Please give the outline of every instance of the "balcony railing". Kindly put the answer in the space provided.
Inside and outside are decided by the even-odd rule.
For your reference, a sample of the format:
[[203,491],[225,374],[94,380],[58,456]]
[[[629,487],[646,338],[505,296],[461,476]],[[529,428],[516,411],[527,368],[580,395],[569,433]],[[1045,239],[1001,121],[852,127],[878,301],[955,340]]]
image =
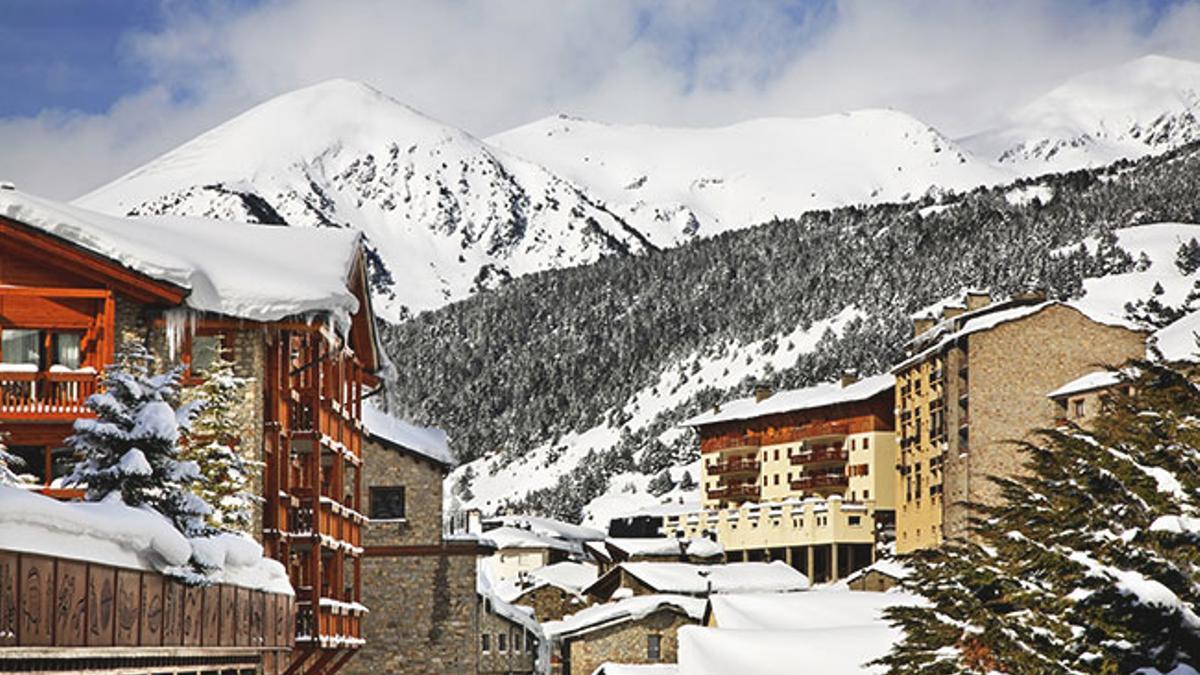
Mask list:
[[839,473],[829,473],[810,476],[803,476],[791,482],[791,486],[793,490],[812,490],[826,488],[843,489],[847,487],[849,483],[846,475]]
[[68,372],[0,371],[0,417],[11,420],[35,420],[56,419],[69,420],[92,414],[86,405],[87,398],[96,392],[98,387],[97,374],[89,370]]
[[712,452],[734,449],[741,449],[758,448],[762,444],[759,438],[747,435],[745,436],[739,436],[723,438],[715,438],[702,443],[702,450]]
[[760,462],[752,459],[735,459],[725,462],[715,462],[708,467],[708,473],[712,475],[717,475],[741,473],[757,473],[760,468]]
[[789,462],[793,465],[803,465],[830,462],[844,462],[848,461],[849,453],[845,448],[825,447],[802,452],[791,457]]
[[322,647],[346,647],[355,648],[364,644],[362,628],[362,616],[367,613],[367,609],[356,603],[347,603],[322,597],[315,612],[310,601],[298,601],[297,606],[297,635],[296,642],[300,644],[314,643]]
[[850,424],[844,421],[836,422],[811,422],[801,426],[779,429],[771,433],[764,434],[761,439],[762,445],[770,445],[810,440],[817,438],[831,438],[844,437],[850,433]]
[[719,487],[708,491],[709,499],[731,500],[738,499],[757,500],[760,494],[760,487],[756,484],[738,484]]

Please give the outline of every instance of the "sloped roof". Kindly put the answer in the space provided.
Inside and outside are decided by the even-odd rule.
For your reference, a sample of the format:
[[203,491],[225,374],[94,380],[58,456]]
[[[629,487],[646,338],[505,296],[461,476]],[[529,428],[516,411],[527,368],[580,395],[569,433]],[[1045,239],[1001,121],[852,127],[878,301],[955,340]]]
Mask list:
[[675,611],[697,621],[703,617],[705,601],[698,598],[666,594],[656,594],[631,597],[614,602],[591,606],[557,621],[547,622],[541,626],[548,637],[559,638],[569,638],[617,624],[640,619],[662,610]]
[[362,406],[363,423],[365,431],[371,436],[385,443],[411,452],[431,460],[449,469],[455,465],[455,458],[450,450],[448,436],[441,429],[419,427],[398,419],[380,410],[370,403]]
[[522,548],[541,549],[554,549],[574,552],[578,551],[578,546],[556,538],[544,536],[525,529],[507,526],[503,526],[482,532],[481,537],[494,543],[498,549]]
[[656,592],[660,593],[690,595],[705,595],[711,585],[712,593],[745,593],[758,592],[781,593],[806,590],[811,586],[805,575],[781,561],[769,562],[745,562],[709,565],[675,562],[624,562],[614,567],[585,591],[590,594],[596,589],[612,583],[612,579],[623,570]]
[[1110,387],[1119,383],[1122,378],[1120,372],[1105,370],[1098,370],[1084,375],[1068,382],[1048,393],[1047,397],[1053,399]]
[[881,592],[853,591],[842,588],[822,588],[801,593],[762,593],[715,595],[708,599],[706,619],[721,628],[755,630],[803,630],[852,626],[886,622],[881,612],[888,607],[916,605],[922,601],[920,597],[898,591]]
[[751,419],[774,414],[803,411],[838,404],[866,400],[894,387],[895,377],[889,373],[866,378],[843,387],[837,382],[820,384],[802,389],[780,391],[758,402],[753,396],[722,403],[717,409],[711,409],[682,422],[680,426],[701,426],[721,422]]

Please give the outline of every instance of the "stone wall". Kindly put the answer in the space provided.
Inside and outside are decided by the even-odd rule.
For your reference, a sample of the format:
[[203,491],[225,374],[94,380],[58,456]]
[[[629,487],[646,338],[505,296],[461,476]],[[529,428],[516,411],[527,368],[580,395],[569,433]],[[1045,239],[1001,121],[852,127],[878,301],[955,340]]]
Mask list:
[[1127,359],[1144,355],[1144,335],[1133,330],[1096,323],[1075,309],[1062,305],[1053,305],[1035,314],[970,336],[967,351],[969,387],[968,438],[966,456],[957,455],[946,466],[947,482],[955,488],[955,494],[946,502],[945,533],[948,538],[966,534],[970,511],[966,503],[995,503],[999,498],[999,488],[987,477],[1018,475],[1023,469],[1024,456],[1016,442],[1030,437],[1033,431],[1053,425],[1058,409],[1046,394],[1065,383],[1096,369],[1101,364],[1119,365]]
[[364,497],[367,502],[365,513],[371,514],[370,487],[405,487],[405,520],[373,520],[366,530],[363,537],[366,545],[440,545],[442,532],[442,506],[444,469],[431,461],[381,444],[376,440],[368,438],[364,444],[364,471],[363,475]]
[[698,621],[672,610],[662,609],[636,621],[629,621],[587,633],[567,640],[564,644],[564,675],[589,675],[605,662],[633,664],[651,663],[647,653],[649,635],[661,635],[661,655],[659,660],[654,662],[677,663],[677,632],[680,626],[698,624]]
[[[532,673],[536,656],[536,640],[531,648],[529,635],[522,626],[491,611],[490,603],[482,602],[478,606],[480,627],[480,633],[489,635],[489,651],[483,654],[481,647],[482,637],[477,640],[476,650],[480,650],[478,673],[486,674]],[[504,650],[500,649],[503,636]],[[520,649],[515,648],[518,641]]]
[[586,608],[590,603],[587,598],[581,597],[563,589],[548,584],[527,591],[514,600],[513,604],[530,607],[534,609],[537,620],[542,623],[553,620],[557,620]]

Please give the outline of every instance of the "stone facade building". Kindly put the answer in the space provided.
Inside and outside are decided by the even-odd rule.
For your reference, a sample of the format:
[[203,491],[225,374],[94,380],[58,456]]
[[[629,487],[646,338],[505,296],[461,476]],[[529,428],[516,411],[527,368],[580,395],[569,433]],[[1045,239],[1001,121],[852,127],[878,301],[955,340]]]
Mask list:
[[568,675],[589,675],[605,663],[640,664],[677,662],[679,628],[686,625],[699,625],[704,613],[705,601],[698,598],[667,595],[650,595],[594,606],[560,621],[546,624],[545,628],[557,647],[556,671]]
[[901,553],[940,544],[945,538],[966,536],[973,503],[994,504],[1000,495],[990,476],[1013,476],[1022,470],[1023,456],[1016,441],[1036,429],[1051,427],[1060,414],[1046,393],[1105,364],[1118,364],[1144,353],[1145,334],[1122,326],[1099,323],[1068,304],[1046,301],[1042,295],[1032,294],[993,304],[985,292],[971,292],[956,301],[943,302],[929,313],[914,317],[914,339],[909,346],[911,356],[894,369],[897,380],[895,400],[900,451],[897,466],[897,551]]

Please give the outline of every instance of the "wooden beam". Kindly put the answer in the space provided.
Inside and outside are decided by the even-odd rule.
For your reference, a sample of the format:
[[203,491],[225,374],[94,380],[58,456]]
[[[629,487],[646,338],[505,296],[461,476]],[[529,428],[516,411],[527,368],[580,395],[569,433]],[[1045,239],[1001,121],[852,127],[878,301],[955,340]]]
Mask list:
[[107,289],[72,288],[15,286],[0,286],[0,296],[27,296],[69,298],[90,298],[94,299],[105,298],[111,292]]
[[370,546],[364,548],[363,557],[423,557],[443,555],[450,556],[464,556],[489,555],[494,552],[495,548],[473,541],[467,542],[444,542],[439,545],[435,544],[425,545],[392,545]]

